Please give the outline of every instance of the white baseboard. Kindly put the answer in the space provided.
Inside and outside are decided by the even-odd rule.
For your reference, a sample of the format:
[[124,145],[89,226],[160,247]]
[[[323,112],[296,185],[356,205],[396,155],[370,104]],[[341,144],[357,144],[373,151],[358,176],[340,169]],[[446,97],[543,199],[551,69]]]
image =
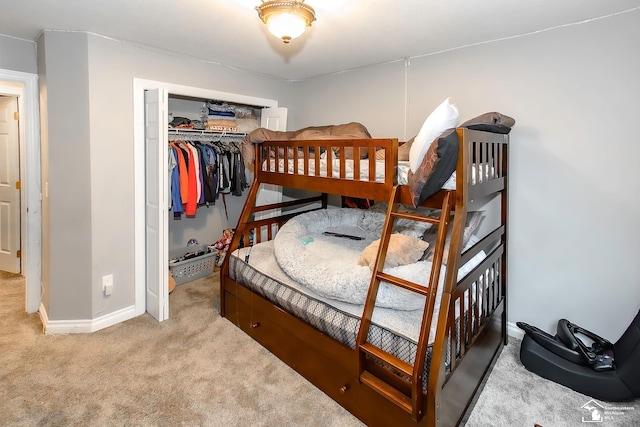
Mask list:
[[[43,326],[44,332],[47,334],[87,333],[91,333],[130,319],[137,316],[135,310],[135,306],[130,306],[104,316],[95,319],[81,320],[65,320],[57,321],[48,319],[44,306],[40,304],[39,313]],[[524,337],[524,332],[512,322],[507,322],[507,336],[520,340]]]
[[524,331],[518,327],[517,326],[516,324],[511,322],[507,322],[507,335],[512,338],[519,339],[517,340],[522,340],[524,336]]
[[63,320],[49,320],[43,305],[41,304],[39,310],[40,317],[42,321],[45,334],[91,333],[108,327],[130,319],[136,317],[135,306],[127,307],[97,318],[93,319]]

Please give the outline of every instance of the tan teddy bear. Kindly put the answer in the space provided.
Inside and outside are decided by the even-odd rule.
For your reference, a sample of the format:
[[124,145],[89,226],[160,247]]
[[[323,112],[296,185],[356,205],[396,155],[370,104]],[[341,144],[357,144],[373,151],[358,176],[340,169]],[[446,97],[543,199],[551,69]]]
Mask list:
[[[391,235],[386,257],[385,262],[385,267],[393,267],[415,263],[423,256],[424,252],[428,247],[429,243],[419,239],[401,234],[395,233]],[[364,249],[358,261],[358,265],[367,265],[373,270],[380,242],[379,238]]]

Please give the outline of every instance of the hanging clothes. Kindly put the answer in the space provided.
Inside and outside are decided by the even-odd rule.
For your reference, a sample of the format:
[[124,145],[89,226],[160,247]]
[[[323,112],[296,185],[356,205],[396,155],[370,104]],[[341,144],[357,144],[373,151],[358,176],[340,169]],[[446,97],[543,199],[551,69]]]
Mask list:
[[189,155],[186,151],[175,142],[171,142],[169,145],[176,149],[176,152],[178,161],[179,183],[179,192],[180,190],[182,204],[186,204],[188,193],[188,172],[187,161],[184,159]]
[[172,191],[172,187],[171,182],[172,182],[173,172],[177,167],[177,159],[173,147],[169,146],[168,149],[168,182],[169,184],[167,201],[168,205],[168,209],[171,210],[173,205]]
[[185,143],[185,148],[189,150],[188,167],[188,185],[189,183],[187,202],[185,206],[185,215],[190,216],[195,216],[199,197],[198,196],[198,178],[196,172],[196,160],[194,157],[193,152],[189,149],[189,145]]
[[215,164],[215,152],[212,147],[202,143],[196,143],[196,146],[200,152],[201,165],[203,188],[203,194],[202,203],[210,204],[209,203],[215,204],[216,195],[216,191],[214,187],[216,187],[216,183],[213,179],[212,171]]
[[180,173],[177,158],[178,158],[177,149],[173,146],[169,146],[170,156],[170,181],[169,179],[170,187],[170,198],[171,204],[170,209],[172,209],[174,213],[174,218],[177,214],[179,218],[184,211],[180,191]]
[[199,206],[214,204],[221,194],[231,194],[237,196],[241,196],[244,189],[248,187],[244,170],[244,165],[239,147],[233,143],[218,141],[211,142],[203,141],[182,141],[174,140],[169,143],[169,153],[170,207],[173,211],[175,218],[180,218],[183,214],[189,217],[195,217]]
[[244,163],[241,156],[240,152],[234,153],[235,159],[235,174],[236,178],[233,193],[236,196],[241,196],[245,188],[248,188],[245,172]]

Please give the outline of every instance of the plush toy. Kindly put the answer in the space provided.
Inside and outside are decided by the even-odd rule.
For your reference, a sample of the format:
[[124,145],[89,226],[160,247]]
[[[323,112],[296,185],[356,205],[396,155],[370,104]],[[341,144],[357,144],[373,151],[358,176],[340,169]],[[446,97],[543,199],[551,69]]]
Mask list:
[[224,260],[227,251],[231,243],[233,237],[234,231],[230,228],[228,228],[223,231],[223,235],[219,240],[215,242],[213,246],[218,252],[216,259],[216,265],[221,266]]
[[[424,252],[428,247],[429,243],[413,237],[408,236],[401,234],[395,233],[390,236],[384,267],[393,267],[415,263],[423,256]],[[363,250],[358,261],[358,265],[367,265],[372,269],[374,268],[380,242],[380,239],[373,242]]]
[[177,283],[176,282],[170,269],[169,268],[168,279],[168,292],[171,293],[175,288]]

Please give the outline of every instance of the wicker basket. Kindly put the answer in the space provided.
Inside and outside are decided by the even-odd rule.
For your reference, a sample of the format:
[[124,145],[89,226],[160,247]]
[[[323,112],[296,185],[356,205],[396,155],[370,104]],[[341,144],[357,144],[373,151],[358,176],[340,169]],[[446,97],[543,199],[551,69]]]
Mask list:
[[[209,275],[213,273],[217,252],[210,252],[193,258],[182,261],[174,262],[169,261],[169,268],[173,277],[178,285],[186,283]],[[192,252],[207,251],[207,245],[197,245],[186,248],[169,251],[169,260],[175,259]]]

